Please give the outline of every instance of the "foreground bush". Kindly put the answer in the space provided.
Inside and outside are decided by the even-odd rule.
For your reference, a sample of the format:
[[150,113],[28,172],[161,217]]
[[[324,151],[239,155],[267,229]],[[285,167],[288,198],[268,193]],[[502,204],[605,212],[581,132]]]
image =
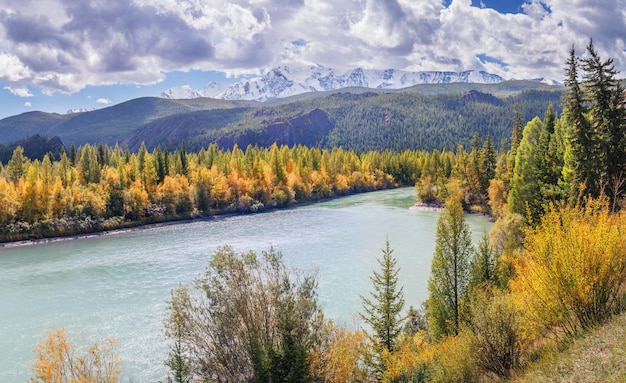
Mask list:
[[472,346],[477,366],[486,372],[490,372],[502,377],[510,377],[512,370],[518,366],[521,356],[524,343],[523,336],[520,330],[520,321],[519,314],[511,301],[510,296],[500,291],[493,292],[486,292],[475,299],[471,306],[473,333]]
[[552,208],[544,216],[540,225],[527,234],[524,253],[515,261],[516,277],[511,282],[512,294],[518,308],[524,315],[526,328],[535,333],[543,333],[547,331],[572,337],[605,321],[619,308],[621,291],[626,280],[626,212],[612,215],[604,201],[588,200],[585,207],[574,207]]
[[65,331],[61,328],[52,330],[44,343],[38,345],[35,350],[35,360],[31,367],[35,376],[30,383],[118,383],[120,371],[118,367],[122,359],[114,351],[117,343],[112,339],[106,339],[101,346],[97,344],[88,349],[85,355],[79,356],[68,343]]

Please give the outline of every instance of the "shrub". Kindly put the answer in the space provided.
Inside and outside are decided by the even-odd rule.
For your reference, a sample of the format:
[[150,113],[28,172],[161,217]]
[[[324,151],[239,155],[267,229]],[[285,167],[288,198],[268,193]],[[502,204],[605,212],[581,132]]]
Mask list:
[[605,200],[587,200],[585,206],[550,208],[543,218],[539,226],[529,231],[525,243],[525,251],[514,261],[516,274],[510,284],[515,302],[523,315],[530,331],[552,331],[556,334],[563,333],[570,338],[605,321],[619,308],[620,291],[626,280],[626,213],[610,214]]
[[474,333],[472,340],[472,347],[477,366],[487,372],[491,372],[501,377],[509,377],[512,369],[518,366],[524,342],[521,335],[519,315],[508,295],[500,291],[494,293],[486,292],[478,295],[471,304],[472,322]]

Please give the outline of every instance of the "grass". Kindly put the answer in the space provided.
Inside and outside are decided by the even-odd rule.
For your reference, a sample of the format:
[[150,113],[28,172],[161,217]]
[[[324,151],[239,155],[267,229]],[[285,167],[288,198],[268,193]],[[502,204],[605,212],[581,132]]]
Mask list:
[[514,383],[575,382],[626,382],[626,314],[620,314],[603,326],[583,336],[557,348],[554,344],[545,346],[538,352],[537,361],[530,363],[521,375],[511,380]]

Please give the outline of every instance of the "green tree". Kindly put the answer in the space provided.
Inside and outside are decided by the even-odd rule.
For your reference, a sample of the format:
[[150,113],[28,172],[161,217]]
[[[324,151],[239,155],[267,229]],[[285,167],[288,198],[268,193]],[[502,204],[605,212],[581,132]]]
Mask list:
[[167,378],[167,383],[192,383],[192,376],[189,364],[187,363],[186,356],[189,352],[188,347],[184,340],[185,329],[188,319],[185,315],[185,305],[191,304],[187,299],[177,300],[176,297],[185,298],[185,288],[181,286],[179,289],[172,292],[172,299],[169,303],[170,316],[168,318],[166,324],[166,335],[172,342],[169,347],[168,357],[165,363],[170,372]]
[[523,116],[519,108],[519,104],[516,102],[513,106],[513,127],[511,141],[511,149],[514,155],[519,144],[521,140],[524,127],[524,121]]
[[[316,343],[323,319],[317,303],[315,275],[304,275],[298,272],[290,272],[282,262],[282,255],[272,249],[259,257],[253,252],[237,254],[229,247],[223,247],[216,252],[204,275],[194,281],[195,292],[184,286],[173,291],[171,299],[168,303],[167,334],[175,343],[179,341],[184,363],[189,369],[185,376],[202,381],[300,382],[312,381],[309,354]],[[168,360],[176,362],[177,356]]]
[[[583,78],[583,89],[586,93],[589,106],[589,121],[596,140],[594,148],[598,151],[592,161],[598,169],[599,182],[609,183],[616,177],[623,177],[623,173],[626,169],[626,140],[624,136],[626,132],[626,110],[624,106],[625,98],[621,84],[616,78],[617,72],[614,67],[613,58],[603,61],[599,56],[593,45],[593,41],[591,39],[587,47],[588,56],[582,60]],[[597,190],[591,189],[592,195],[596,196],[605,185],[601,184]]]
[[562,172],[564,164],[564,143],[561,124],[557,119],[552,103],[550,103],[545,113],[544,117],[543,128],[540,135],[540,152],[542,153],[541,170],[541,194],[544,201],[556,201],[561,200],[564,196],[562,178]]
[[76,164],[76,160],[77,152],[74,143],[71,143],[70,148],[69,158],[71,165],[75,165]]
[[470,260],[472,252],[472,246],[469,228],[466,222],[459,198],[451,198],[446,203],[445,208],[438,219],[436,234],[436,246],[431,268],[431,275],[428,282],[429,297],[428,301],[429,329],[433,338],[438,340],[446,335],[458,335],[461,320],[460,309],[461,301],[466,294],[470,273]]
[[532,220],[537,220],[542,212],[541,183],[541,173],[544,156],[540,151],[540,138],[543,127],[541,120],[536,116],[533,120],[528,123],[524,129],[523,137],[517,150],[514,171],[509,198],[509,205],[511,212],[520,214]]
[[364,313],[360,315],[371,328],[373,333],[368,336],[374,345],[373,366],[378,374],[382,374],[382,364],[380,358],[384,349],[391,352],[395,351],[397,339],[402,331],[402,323],[401,312],[404,306],[403,287],[398,288],[398,275],[397,260],[394,256],[388,239],[384,247],[382,259],[378,259],[380,271],[374,271],[370,278],[374,288],[371,294],[371,298],[361,297],[363,303]]
[[29,160],[24,156],[24,150],[21,146],[17,146],[14,150],[11,158],[7,164],[7,170],[13,181],[17,182],[21,176],[25,174],[26,170],[26,166]]
[[80,159],[78,163],[78,166],[83,178],[85,184],[92,183],[98,183],[100,179],[101,168],[98,159],[98,155],[97,148],[90,145],[86,144],[80,152]]
[[478,247],[474,250],[474,254],[471,262],[470,269],[469,289],[471,289],[490,284],[495,285],[497,284],[496,277],[496,265],[495,252],[491,245],[489,236],[485,233],[479,242]]
[[488,135],[479,151],[478,164],[478,169],[481,193],[487,196],[487,190],[489,187],[491,179],[495,178],[495,173],[497,162],[497,152],[494,147],[491,136]]
[[180,154],[179,152],[180,157],[181,169],[181,174],[185,175],[186,177],[188,174],[188,170],[189,162],[186,147],[185,141],[183,141],[181,145]]
[[[626,166],[625,154],[626,150],[626,110],[624,106],[625,97],[622,86],[616,78],[617,72],[614,68],[613,59],[601,60],[591,41],[587,47],[588,57],[581,59],[576,58],[574,48],[570,50],[564,99],[565,103],[563,113],[566,128],[566,146],[564,154],[563,183],[572,197],[578,197],[578,191],[582,190],[596,198],[603,192],[609,192],[609,196],[614,199],[620,198],[623,193],[622,187]],[[579,62],[583,73],[582,85],[578,80]],[[610,185],[619,181],[619,187]],[[607,191],[606,185],[611,186]]]

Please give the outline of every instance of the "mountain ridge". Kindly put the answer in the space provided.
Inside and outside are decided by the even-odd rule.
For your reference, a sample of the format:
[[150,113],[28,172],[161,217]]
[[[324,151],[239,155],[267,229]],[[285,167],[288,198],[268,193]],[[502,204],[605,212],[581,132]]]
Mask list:
[[314,92],[260,102],[254,101],[234,101],[205,98],[183,99],[141,98],[93,111],[74,114],[55,114],[32,112],[0,120],[0,144],[9,144],[36,134],[47,137],[59,137],[65,145],[103,144],[128,146],[132,150],[137,150],[143,141],[150,150],[159,146],[173,151],[184,141],[189,149],[198,150],[213,143],[225,148],[236,143],[241,147],[248,145],[265,145],[275,141],[290,145],[301,144],[329,147],[342,147],[361,151],[448,148],[457,143],[468,144],[475,130],[482,136],[491,135],[495,143],[509,136],[512,105],[518,102],[525,119],[543,115],[549,102],[559,106],[562,88],[529,81],[507,81],[495,84],[452,83],[448,84],[421,84],[399,90],[351,87],[338,90]]
[[447,71],[422,71],[416,72],[393,69],[382,70],[357,68],[344,70],[317,66],[292,67],[284,65],[270,70],[262,76],[250,79],[246,79],[230,84],[211,82],[202,90],[195,89],[188,85],[171,88],[161,93],[160,97],[165,98],[190,99],[200,97],[208,97],[227,100],[242,100],[265,101],[277,98],[283,98],[311,92],[331,91],[346,88],[357,87],[381,90],[385,89],[396,90],[422,84],[442,84],[461,83],[494,84],[506,81],[502,77],[484,71],[468,70],[459,72]]

